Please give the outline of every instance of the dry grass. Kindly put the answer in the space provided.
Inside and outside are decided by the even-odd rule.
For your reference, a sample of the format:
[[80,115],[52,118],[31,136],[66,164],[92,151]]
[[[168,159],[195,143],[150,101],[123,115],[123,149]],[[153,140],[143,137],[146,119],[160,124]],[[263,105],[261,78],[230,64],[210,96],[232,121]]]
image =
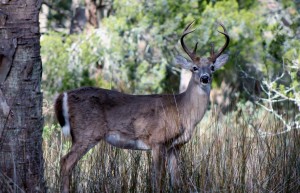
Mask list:
[[[205,117],[200,124],[192,139],[183,149],[181,153],[181,161],[183,188],[184,192],[298,192],[300,188],[300,130],[293,130],[283,134],[271,136],[261,136],[258,129],[275,133],[284,129],[283,125],[271,115],[262,110],[245,107],[240,107],[238,111],[219,116],[217,121],[213,111],[208,111]],[[152,192],[151,185],[151,152],[134,151],[118,149],[101,142],[84,157],[73,172],[72,192]],[[59,127],[48,128],[44,140],[45,176],[49,192],[59,192],[59,160],[71,144],[62,143]],[[166,192],[172,192],[169,181],[169,177],[165,178]]]

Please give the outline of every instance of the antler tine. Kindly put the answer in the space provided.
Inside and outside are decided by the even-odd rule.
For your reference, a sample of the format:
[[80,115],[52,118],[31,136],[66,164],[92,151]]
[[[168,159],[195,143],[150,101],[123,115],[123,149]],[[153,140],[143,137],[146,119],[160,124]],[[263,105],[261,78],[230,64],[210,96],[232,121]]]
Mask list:
[[197,45],[198,47],[198,42],[196,42],[194,49],[192,53],[192,54],[196,55]]
[[[219,25],[223,28],[224,32],[222,32],[218,30],[217,31],[225,36],[226,40],[226,41],[222,48],[215,54],[214,51],[215,50],[211,51],[211,55],[210,58],[212,62],[215,62],[218,57],[222,54],[229,44],[230,40],[230,38],[224,25],[223,24],[218,22]],[[213,50],[214,48],[212,47]]]
[[195,31],[195,30],[196,29],[192,30],[189,31],[190,28],[195,21],[193,21],[189,24],[188,24],[183,33],[180,40],[181,42],[182,47],[184,50],[192,60],[193,61],[195,61],[197,57],[196,58],[196,53],[198,42],[196,44],[193,50],[193,52],[190,51],[187,47],[184,42],[184,37],[189,34]]

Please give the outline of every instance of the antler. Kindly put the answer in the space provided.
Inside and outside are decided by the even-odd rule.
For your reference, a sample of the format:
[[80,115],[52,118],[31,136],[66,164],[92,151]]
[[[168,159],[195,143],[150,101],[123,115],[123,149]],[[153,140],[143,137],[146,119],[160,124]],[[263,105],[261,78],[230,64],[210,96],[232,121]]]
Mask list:
[[193,62],[197,61],[198,59],[199,61],[199,57],[196,56],[196,52],[198,43],[198,41],[195,45],[193,52],[190,52],[190,51],[187,47],[184,42],[184,37],[189,34],[195,31],[196,30],[190,30],[189,32],[189,29],[192,25],[194,22],[194,21],[192,22],[188,25],[187,26],[184,31],[182,35],[180,40],[181,42],[182,47],[184,50],[186,52]]
[[222,23],[217,23],[223,28],[224,32],[222,32],[218,30],[218,32],[224,35],[226,39],[226,41],[223,47],[222,47],[216,54],[214,50],[214,46],[215,45],[211,44],[211,51],[210,56],[209,58],[211,62],[215,62],[218,57],[222,54],[227,47],[230,41],[230,38],[228,34],[227,35],[227,31],[226,29]]

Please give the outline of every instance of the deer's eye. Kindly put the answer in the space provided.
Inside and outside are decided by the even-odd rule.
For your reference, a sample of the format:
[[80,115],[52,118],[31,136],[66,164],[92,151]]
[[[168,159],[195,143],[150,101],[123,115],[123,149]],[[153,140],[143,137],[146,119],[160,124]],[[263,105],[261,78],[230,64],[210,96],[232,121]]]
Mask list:
[[198,69],[195,65],[193,68],[193,71],[197,71]]
[[213,73],[215,70],[215,68],[213,64],[210,68]]

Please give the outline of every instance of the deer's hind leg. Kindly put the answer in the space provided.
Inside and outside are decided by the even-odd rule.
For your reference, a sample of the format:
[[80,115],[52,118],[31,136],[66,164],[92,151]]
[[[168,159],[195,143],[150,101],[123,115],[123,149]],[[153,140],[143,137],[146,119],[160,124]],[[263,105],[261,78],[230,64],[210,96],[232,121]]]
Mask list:
[[78,140],[73,140],[72,146],[70,150],[66,155],[61,158],[60,164],[60,168],[61,188],[61,192],[64,193],[69,193],[70,191],[70,182],[71,172],[77,163],[87,151],[93,147],[99,142],[101,138],[96,139],[98,140],[93,140],[93,138],[90,138],[86,136],[85,135],[82,139]]

